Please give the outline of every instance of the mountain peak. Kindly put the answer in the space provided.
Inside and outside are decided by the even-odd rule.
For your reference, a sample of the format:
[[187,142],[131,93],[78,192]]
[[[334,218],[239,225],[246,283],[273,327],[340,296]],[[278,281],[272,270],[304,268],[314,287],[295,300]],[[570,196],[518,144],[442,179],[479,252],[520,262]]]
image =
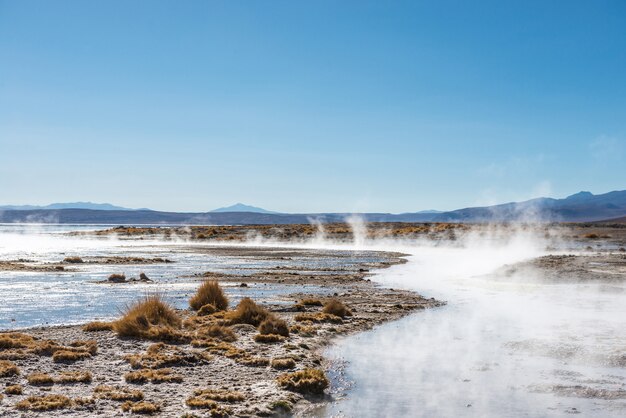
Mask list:
[[236,204],[229,206],[216,209],[210,212],[251,212],[255,213],[274,214],[278,212],[273,212],[262,208],[244,204],[242,203],[236,203]]
[[579,200],[591,198],[594,196],[591,192],[587,191],[581,191],[579,192],[571,195],[567,197],[566,196],[566,200]]

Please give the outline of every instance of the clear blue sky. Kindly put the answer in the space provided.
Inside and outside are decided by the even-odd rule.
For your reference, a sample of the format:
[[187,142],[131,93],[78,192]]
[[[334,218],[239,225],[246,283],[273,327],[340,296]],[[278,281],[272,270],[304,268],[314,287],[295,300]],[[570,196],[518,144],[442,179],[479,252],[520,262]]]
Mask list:
[[406,212],[432,208],[447,209],[548,195],[559,197],[584,189],[597,193],[626,188],[626,2],[622,1],[251,1],[0,1],[0,204],[40,204],[63,201],[89,200],[133,207],[188,211],[206,210],[240,201],[274,210],[295,212],[338,211]]

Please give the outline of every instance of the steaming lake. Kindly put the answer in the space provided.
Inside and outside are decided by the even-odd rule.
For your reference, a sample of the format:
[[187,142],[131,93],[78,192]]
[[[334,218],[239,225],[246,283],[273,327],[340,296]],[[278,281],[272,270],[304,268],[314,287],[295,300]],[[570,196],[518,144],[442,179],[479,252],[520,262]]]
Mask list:
[[626,417],[626,296],[624,283],[607,285],[573,284],[548,284],[535,277],[507,278],[486,275],[502,265],[542,254],[532,242],[518,242],[508,245],[491,245],[466,248],[426,247],[407,247],[400,250],[411,253],[410,262],[381,272],[372,279],[388,286],[413,289],[424,295],[447,301],[448,306],[414,314],[400,321],[383,325],[370,332],[345,338],[326,353],[346,369],[336,383],[344,386],[338,393],[339,400],[323,413],[331,416],[414,417],[520,417],[567,416]]

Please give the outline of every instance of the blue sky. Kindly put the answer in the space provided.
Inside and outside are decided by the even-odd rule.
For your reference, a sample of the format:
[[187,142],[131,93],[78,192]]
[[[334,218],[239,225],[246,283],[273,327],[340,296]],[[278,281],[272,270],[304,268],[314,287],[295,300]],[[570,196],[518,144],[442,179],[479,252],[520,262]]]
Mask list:
[[337,211],[407,212],[434,208],[443,210],[549,195],[560,197],[585,189],[597,193],[626,188],[626,3],[622,1],[387,1],[168,1],[0,1],[0,205],[85,200],[167,210],[202,211],[240,201],[274,210],[296,212]]

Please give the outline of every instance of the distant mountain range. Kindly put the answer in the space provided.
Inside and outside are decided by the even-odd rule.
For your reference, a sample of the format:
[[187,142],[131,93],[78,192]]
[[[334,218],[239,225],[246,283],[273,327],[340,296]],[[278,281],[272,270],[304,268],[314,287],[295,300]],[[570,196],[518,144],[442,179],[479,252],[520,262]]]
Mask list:
[[[43,207],[23,206],[0,206],[0,223],[21,222],[41,223],[114,224],[188,224],[211,225],[276,224],[309,223],[315,220],[321,222],[342,222],[352,213],[324,213],[290,214],[273,212],[260,208],[240,203],[208,212],[187,213],[183,212],[164,212],[145,209],[129,209],[107,204],[99,204],[87,202],[54,204]],[[524,221],[553,222],[585,222],[616,219],[626,217],[626,191],[618,191],[597,195],[585,191],[574,194],[563,199],[540,198],[491,206],[465,208],[446,212],[432,210],[400,214],[378,213],[365,213],[359,214],[365,221],[374,222],[501,222]]]

